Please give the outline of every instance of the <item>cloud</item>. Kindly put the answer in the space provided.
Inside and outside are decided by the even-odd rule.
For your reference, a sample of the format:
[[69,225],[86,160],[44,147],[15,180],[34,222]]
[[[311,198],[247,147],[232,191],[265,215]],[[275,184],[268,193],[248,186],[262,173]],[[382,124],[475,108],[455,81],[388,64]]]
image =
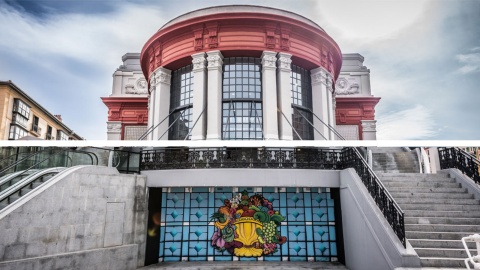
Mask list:
[[416,105],[415,107],[383,115],[384,116],[377,117],[377,139],[382,140],[396,140],[431,139],[437,135],[438,129],[430,111],[421,105]]
[[459,54],[455,56],[455,58],[462,66],[455,71],[462,74],[467,74],[476,72],[480,72],[480,52],[476,54],[476,51],[480,51],[480,47],[476,47],[471,49],[472,53],[464,54]]

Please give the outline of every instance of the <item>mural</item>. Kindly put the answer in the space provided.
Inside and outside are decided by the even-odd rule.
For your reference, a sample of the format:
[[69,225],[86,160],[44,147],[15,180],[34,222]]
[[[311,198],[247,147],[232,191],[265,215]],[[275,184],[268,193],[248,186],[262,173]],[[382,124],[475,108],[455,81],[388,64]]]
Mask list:
[[217,251],[222,252],[226,250],[231,254],[240,257],[257,257],[276,253],[279,249],[279,245],[286,243],[287,237],[281,236],[278,227],[285,218],[279,212],[274,210],[271,202],[260,194],[255,194],[249,197],[247,189],[233,196],[230,200],[224,199],[224,205],[218,208],[219,210],[211,215],[211,221],[214,221],[214,225],[216,229],[211,239],[211,244]]

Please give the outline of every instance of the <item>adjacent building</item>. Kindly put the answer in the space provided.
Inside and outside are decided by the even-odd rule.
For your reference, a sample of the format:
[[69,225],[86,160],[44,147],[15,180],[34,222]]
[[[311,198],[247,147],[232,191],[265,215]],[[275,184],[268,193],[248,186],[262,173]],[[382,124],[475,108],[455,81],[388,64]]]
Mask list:
[[65,125],[62,121],[61,115],[53,115],[11,81],[0,81],[0,139],[5,140],[32,139],[57,140],[83,140],[83,138],[77,134],[70,128]]
[[220,6],[198,10],[179,16],[163,26],[147,41],[140,54],[127,53],[122,59],[124,63],[114,74],[112,94],[101,99],[109,109],[107,127],[108,139],[119,140],[132,139],[165,140],[332,140],[336,139],[367,140],[376,139],[375,106],[380,98],[371,95],[369,71],[363,64],[364,58],[359,54],[342,54],[338,45],[320,26],[305,17],[287,11],[257,6]]

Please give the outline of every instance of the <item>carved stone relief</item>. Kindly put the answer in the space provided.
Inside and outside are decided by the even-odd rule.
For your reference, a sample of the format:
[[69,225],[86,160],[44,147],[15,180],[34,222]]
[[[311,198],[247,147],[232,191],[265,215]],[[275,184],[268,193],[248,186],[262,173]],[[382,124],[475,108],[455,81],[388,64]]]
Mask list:
[[345,78],[342,77],[337,80],[336,85],[336,94],[339,95],[349,95],[358,94],[360,91],[360,87],[358,83],[356,83],[355,79],[350,81]]

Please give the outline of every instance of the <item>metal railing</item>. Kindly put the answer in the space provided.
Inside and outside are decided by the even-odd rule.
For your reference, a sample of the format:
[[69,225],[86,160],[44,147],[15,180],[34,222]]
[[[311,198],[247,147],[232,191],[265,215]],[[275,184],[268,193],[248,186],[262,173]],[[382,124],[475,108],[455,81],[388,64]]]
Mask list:
[[287,169],[311,169],[334,170],[353,168],[357,173],[380,210],[403,245],[406,246],[405,234],[404,215],[403,211],[373,171],[357,149],[353,147],[338,149],[316,148],[267,148],[263,147],[255,148],[234,148],[221,147],[217,148],[166,148],[141,152],[140,170],[198,169],[219,168],[264,168]]
[[291,168],[314,169],[340,169],[341,154],[341,150],[337,150],[316,148],[266,148],[262,147],[258,148],[233,148],[221,147],[219,148],[169,148],[146,151],[143,151],[141,155],[140,170],[190,169],[213,168]]
[[440,147],[438,149],[440,164],[441,169],[455,168],[459,170],[475,182],[480,185],[480,161],[478,160],[472,155],[458,148],[451,147],[451,148]]
[[357,173],[372,197],[395,233],[402,243],[406,248],[404,217],[404,212],[385,187],[374,172],[368,165],[365,159],[361,155],[357,149],[353,147],[344,148],[342,155],[342,162],[343,168],[354,168]]

